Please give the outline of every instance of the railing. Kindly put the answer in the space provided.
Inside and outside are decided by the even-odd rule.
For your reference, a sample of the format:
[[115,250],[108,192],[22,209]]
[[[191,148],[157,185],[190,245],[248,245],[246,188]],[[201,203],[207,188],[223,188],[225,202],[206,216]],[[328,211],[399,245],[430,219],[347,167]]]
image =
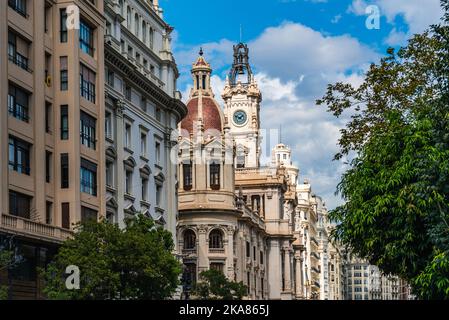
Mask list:
[[5,214],[2,214],[0,223],[0,227],[16,232],[22,232],[29,235],[42,236],[49,238],[59,241],[63,241],[73,236],[73,232],[72,231],[53,226],[40,223],[19,217]]
[[197,253],[197,249],[195,248],[193,249],[183,249],[182,251],[183,255],[196,255]]
[[20,68],[29,72],[32,73],[32,69],[29,66],[29,62],[28,58],[16,52],[15,55],[10,54],[8,55],[9,61],[20,67]]
[[223,254],[225,253],[225,249],[223,248],[209,248],[209,253],[214,254]]
[[258,168],[238,168],[235,170],[237,174],[256,174],[263,175],[272,176],[276,174],[276,168],[265,167],[262,167]]

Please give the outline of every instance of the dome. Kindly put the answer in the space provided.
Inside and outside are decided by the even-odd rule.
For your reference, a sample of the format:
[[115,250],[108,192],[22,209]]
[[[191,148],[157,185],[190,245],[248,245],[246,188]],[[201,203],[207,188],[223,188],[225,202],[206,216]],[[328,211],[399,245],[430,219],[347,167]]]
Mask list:
[[188,113],[186,117],[181,123],[181,128],[188,131],[189,133],[193,133],[198,119],[202,119],[202,123],[205,131],[213,129],[222,132],[223,127],[222,124],[222,117],[220,108],[216,101],[213,98],[205,96],[201,96],[190,99],[187,105]]

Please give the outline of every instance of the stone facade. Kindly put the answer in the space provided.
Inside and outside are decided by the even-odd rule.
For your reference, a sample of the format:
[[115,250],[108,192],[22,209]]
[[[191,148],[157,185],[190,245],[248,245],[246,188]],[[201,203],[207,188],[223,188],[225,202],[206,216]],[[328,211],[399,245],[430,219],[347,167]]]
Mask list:
[[[321,226],[327,233],[318,233],[318,221],[320,216],[325,216],[327,211],[321,199],[313,194],[309,183],[298,184],[299,169],[293,165],[290,148],[281,143],[272,150],[272,162],[265,166],[261,166],[261,132],[260,113],[262,94],[252,73],[249,61],[249,48],[244,44],[234,45],[234,60],[222,94],[224,105],[223,110],[215,100],[210,81],[212,69],[203,56],[202,50],[192,68],[193,86],[187,106],[188,114],[180,126],[178,175],[180,179],[179,190],[179,216],[177,232],[178,250],[182,255],[185,270],[184,275],[186,291],[197,280],[200,272],[213,268],[222,269],[229,279],[244,283],[248,288],[248,299],[290,300],[295,299],[329,299],[331,295],[341,298],[339,270],[339,251],[326,239],[320,247],[319,236],[326,237],[329,226],[324,220]],[[326,279],[320,278],[321,265],[326,265]],[[326,282],[327,294],[320,294],[321,282]],[[325,253],[326,260],[320,260],[320,249]],[[333,280],[329,283],[330,271]]]

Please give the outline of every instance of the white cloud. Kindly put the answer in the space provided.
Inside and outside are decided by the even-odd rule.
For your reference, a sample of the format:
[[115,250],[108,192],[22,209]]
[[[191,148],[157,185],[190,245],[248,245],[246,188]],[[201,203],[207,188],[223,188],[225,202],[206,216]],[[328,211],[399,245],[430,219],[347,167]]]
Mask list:
[[[345,118],[336,119],[326,111],[325,107],[317,107],[314,101],[325,93],[327,84],[342,81],[358,85],[363,81],[363,73],[368,67],[370,63],[378,59],[378,54],[349,35],[333,36],[326,36],[319,32],[298,23],[285,22],[279,26],[266,29],[260,36],[249,42],[251,64],[263,96],[261,111],[262,129],[278,129],[282,124],[283,142],[291,146],[295,162],[300,165],[301,179],[307,178],[311,181],[314,192],[323,197],[331,209],[342,202],[333,194],[344,170],[344,165],[340,162],[333,162],[332,158],[338,150],[337,143]],[[206,58],[217,71],[232,63],[232,43],[226,39],[221,41],[203,45]],[[196,58],[199,46],[185,48],[175,54],[178,62],[184,70],[190,70],[191,64]],[[225,71],[213,74],[212,83],[217,100],[222,103],[220,95],[224,85]],[[188,96],[188,91],[184,91],[184,99]],[[189,71],[187,83],[191,83]]]
[[[390,45],[403,45],[410,36],[416,33],[421,33],[431,25],[439,22],[443,14],[440,4],[440,0],[373,0],[369,1],[359,0],[353,0],[347,11],[357,15],[365,15],[365,10],[368,5],[373,4],[379,6],[381,15],[386,17],[388,23],[392,25],[393,29],[390,34],[385,40],[386,43]],[[406,24],[408,29],[407,32],[402,31],[398,31],[397,20],[400,16]]]

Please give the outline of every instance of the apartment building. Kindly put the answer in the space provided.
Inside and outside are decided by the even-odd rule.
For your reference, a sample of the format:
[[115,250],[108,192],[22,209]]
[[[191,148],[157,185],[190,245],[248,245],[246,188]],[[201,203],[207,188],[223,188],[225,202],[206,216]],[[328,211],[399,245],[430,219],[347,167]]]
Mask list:
[[176,187],[177,179],[175,153],[171,153],[177,142],[179,136],[175,133],[178,123],[187,115],[187,108],[181,101],[181,96],[176,87],[176,81],[179,74],[170,46],[172,28],[163,20],[162,11],[157,0],[105,0],[106,33],[105,42],[106,107],[105,120],[106,164],[106,214],[109,220],[124,226],[124,219],[141,212],[164,226],[175,235],[177,206]]
[[408,297],[401,296],[400,291],[400,286],[403,282],[396,276],[386,275],[376,266],[371,265],[367,262],[363,260],[348,254],[344,267],[345,271],[345,300],[393,300],[408,299]]
[[41,266],[46,263],[58,244],[69,236],[74,224],[85,219],[98,218],[105,215],[104,195],[105,164],[104,142],[101,134],[104,130],[104,103],[103,76],[104,65],[103,46],[104,42],[103,11],[103,1],[21,0],[0,1],[0,42],[5,50],[0,51],[0,99],[1,103],[0,122],[0,181],[0,214],[0,237],[13,237],[18,244],[24,261],[14,274],[3,275],[2,283],[7,278],[12,287],[11,298],[40,298],[39,283],[36,278],[36,265]]
[[12,272],[0,272],[0,282],[9,286],[10,299],[26,298],[33,299],[42,298],[40,281],[37,274],[37,267],[43,267],[49,262],[60,244],[72,235],[77,223],[90,219],[106,218],[123,226],[124,217],[138,213],[146,214],[175,234],[177,209],[176,188],[176,163],[169,158],[178,135],[171,132],[188,112],[176,87],[178,72],[170,47],[170,34],[173,29],[163,21],[158,1],[74,0],[0,0],[0,42],[5,50],[0,51],[0,108],[0,180],[0,237],[15,244],[24,261]]

